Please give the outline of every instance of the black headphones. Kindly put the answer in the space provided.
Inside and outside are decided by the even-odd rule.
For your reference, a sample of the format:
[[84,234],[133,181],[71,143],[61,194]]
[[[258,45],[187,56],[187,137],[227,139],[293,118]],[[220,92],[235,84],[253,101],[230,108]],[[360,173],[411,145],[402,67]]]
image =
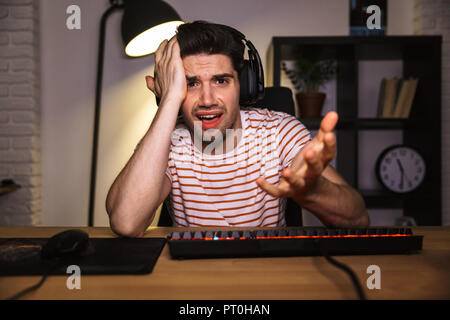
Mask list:
[[264,97],[264,76],[263,69],[260,57],[255,47],[242,33],[235,29],[226,25],[216,24],[228,30],[238,36],[246,45],[248,49],[248,60],[244,60],[244,65],[240,75],[240,106],[253,106]]

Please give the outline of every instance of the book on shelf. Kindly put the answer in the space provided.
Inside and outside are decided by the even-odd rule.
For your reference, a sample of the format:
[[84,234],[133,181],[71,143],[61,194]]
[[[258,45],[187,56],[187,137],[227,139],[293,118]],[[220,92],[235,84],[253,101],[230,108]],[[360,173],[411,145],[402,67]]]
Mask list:
[[386,80],[384,77],[381,82],[378,99],[377,112],[377,117],[380,118],[382,117],[384,101],[384,97],[386,85]]
[[383,78],[380,89],[378,108],[377,116],[380,118],[409,118],[409,116],[414,99],[415,94],[418,83],[418,78],[401,79],[397,78]]
[[408,94],[409,86],[410,82],[409,80],[405,80],[401,79],[398,88],[398,93],[395,106],[394,107],[392,111],[391,117],[396,118],[401,118],[402,116],[403,105],[405,104],[406,98]]
[[381,113],[380,117],[383,118],[390,118],[394,111],[394,108],[397,94],[397,90],[399,79],[397,78],[391,78],[389,79],[383,79],[384,83],[384,92],[380,95],[382,96],[381,109]]
[[409,117],[414,99],[418,83],[418,78],[414,78],[409,80],[409,85],[407,97],[406,96],[405,102],[402,107],[402,111],[400,117],[405,118],[409,118]]

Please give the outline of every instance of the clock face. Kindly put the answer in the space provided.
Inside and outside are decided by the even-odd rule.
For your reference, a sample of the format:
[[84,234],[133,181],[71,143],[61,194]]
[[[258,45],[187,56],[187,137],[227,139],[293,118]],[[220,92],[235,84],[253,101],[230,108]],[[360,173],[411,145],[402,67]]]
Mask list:
[[399,145],[401,146],[394,146],[387,149],[382,153],[377,162],[377,176],[379,180],[385,187],[394,192],[399,193],[405,193],[413,191],[419,187],[425,178],[426,168],[425,162],[422,156],[414,149],[410,147]]

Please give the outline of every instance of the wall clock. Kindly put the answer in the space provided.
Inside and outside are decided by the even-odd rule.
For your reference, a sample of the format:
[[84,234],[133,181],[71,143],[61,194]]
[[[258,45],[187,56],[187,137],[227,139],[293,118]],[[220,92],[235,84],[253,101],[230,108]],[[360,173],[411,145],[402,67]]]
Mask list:
[[409,146],[403,145],[395,145],[389,147],[382,152],[378,158],[376,164],[376,174],[379,181],[384,187],[393,192],[401,194],[412,192],[420,187],[424,181],[426,173],[426,164],[423,156],[415,149]]

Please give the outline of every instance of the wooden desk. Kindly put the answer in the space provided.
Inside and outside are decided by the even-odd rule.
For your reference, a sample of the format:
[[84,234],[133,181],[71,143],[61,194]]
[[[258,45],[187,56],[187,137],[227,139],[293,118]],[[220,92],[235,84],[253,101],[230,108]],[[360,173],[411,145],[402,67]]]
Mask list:
[[[66,285],[67,276],[50,276],[42,287],[23,298],[30,299],[187,299],[276,299],[357,299],[356,294],[348,276],[321,257],[244,258],[236,259],[172,260],[166,244],[151,274],[143,275],[93,276],[81,275],[81,290],[67,290]],[[413,233],[424,235],[424,249],[420,254],[402,255],[341,256],[335,258],[350,266],[358,276],[365,291],[368,299],[450,299],[450,227],[414,227]],[[0,227],[0,237],[6,238],[21,237],[49,237],[68,228],[44,227]],[[0,299],[6,298],[39,281],[39,276],[21,276],[19,277],[0,277]],[[366,281],[369,276],[366,272],[368,265],[378,265],[381,270],[381,290],[370,290],[366,288]],[[115,237],[109,228],[80,228],[87,231],[91,237]],[[174,228],[152,228],[147,232],[146,237],[163,237],[168,235]]]

